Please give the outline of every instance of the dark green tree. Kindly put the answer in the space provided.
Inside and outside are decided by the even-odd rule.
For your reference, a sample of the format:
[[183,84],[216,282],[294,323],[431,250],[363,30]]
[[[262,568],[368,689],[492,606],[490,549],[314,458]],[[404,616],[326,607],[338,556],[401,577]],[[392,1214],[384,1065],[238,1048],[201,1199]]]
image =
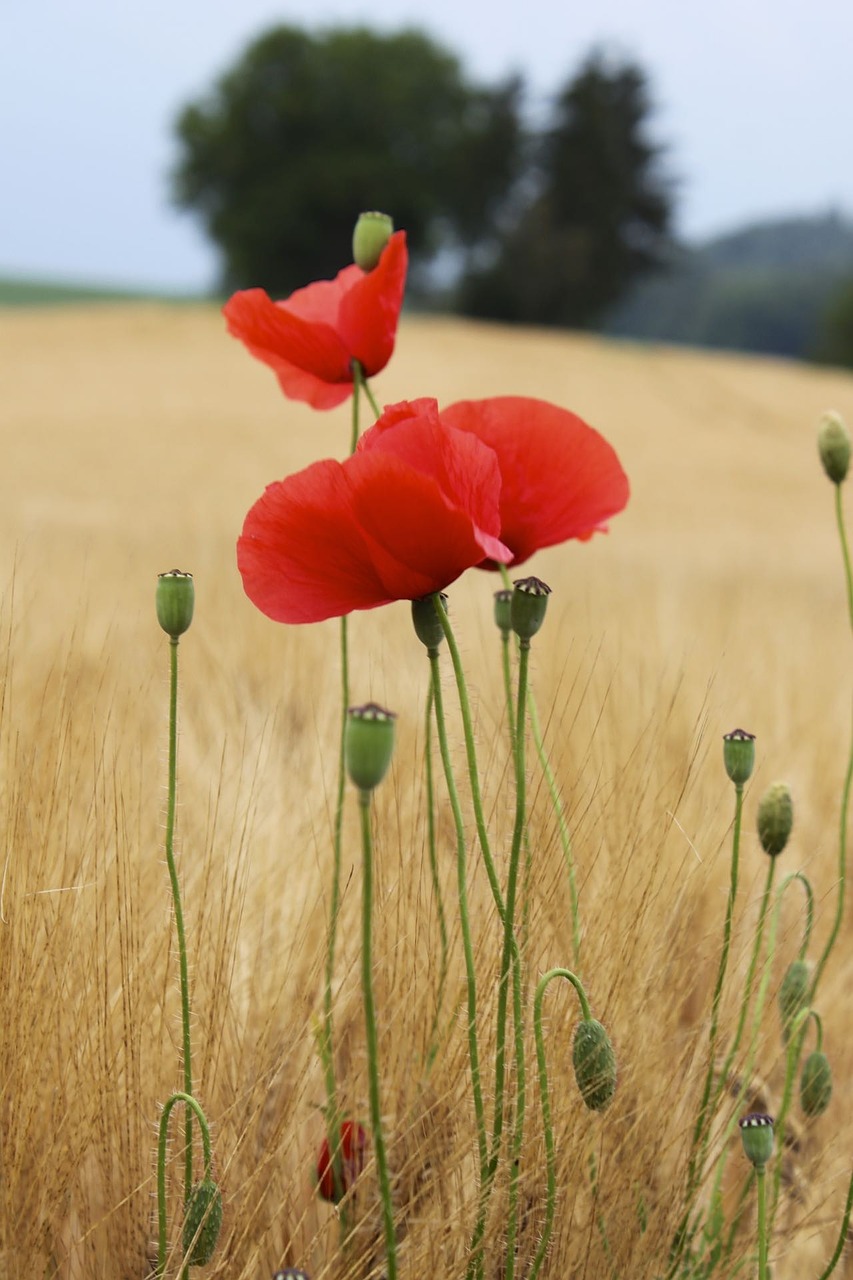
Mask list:
[[184,108],[177,121],[180,157],[172,178],[175,203],[197,214],[222,254],[224,287],[259,285],[280,296],[311,280],[333,276],[349,259],[352,227],[360,210],[378,208],[391,214],[397,226],[406,229],[415,266],[448,245],[463,254],[489,236],[516,177],[520,158],[519,80],[489,88],[470,84],[455,57],[417,31],[383,36],[362,28],[314,33],[282,25],[255,40],[205,98]]
[[585,326],[595,323],[637,276],[659,263],[668,247],[672,192],[661,168],[661,149],[647,135],[651,106],[645,76],[635,64],[611,65],[602,54],[593,54],[558,96],[551,125],[539,142],[530,197],[502,238],[492,262],[468,273],[461,286],[462,309],[470,313],[526,323]]
[[820,323],[818,336],[815,346],[815,355],[819,362],[853,369],[853,276],[849,276],[834,291]]

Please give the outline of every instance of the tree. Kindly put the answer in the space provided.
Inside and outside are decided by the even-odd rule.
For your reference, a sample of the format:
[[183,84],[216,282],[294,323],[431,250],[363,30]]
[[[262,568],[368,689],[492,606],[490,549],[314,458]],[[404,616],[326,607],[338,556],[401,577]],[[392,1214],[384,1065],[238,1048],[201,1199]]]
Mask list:
[[833,294],[822,318],[815,347],[815,357],[820,362],[853,369],[853,276],[849,276],[837,288]]
[[650,103],[644,73],[632,64],[611,66],[601,54],[592,55],[558,96],[551,126],[540,140],[530,197],[502,239],[492,263],[468,273],[461,290],[462,308],[469,313],[528,323],[586,325],[594,323],[638,275],[660,262],[668,245],[672,193],[660,169],[661,149],[646,137]]
[[415,266],[446,245],[467,251],[489,236],[515,178],[519,161],[521,132],[518,115],[521,86],[516,78],[494,88],[474,86],[465,79],[457,58],[414,30],[384,37],[364,29],[336,30],[315,34],[282,25],[253,42],[207,97],[184,108],[176,124],[181,155],[172,179],[175,203],[198,214],[223,256],[223,283],[228,289],[257,284],[280,296],[313,279],[330,277],[347,261],[353,224],[360,210],[380,208],[406,229]]

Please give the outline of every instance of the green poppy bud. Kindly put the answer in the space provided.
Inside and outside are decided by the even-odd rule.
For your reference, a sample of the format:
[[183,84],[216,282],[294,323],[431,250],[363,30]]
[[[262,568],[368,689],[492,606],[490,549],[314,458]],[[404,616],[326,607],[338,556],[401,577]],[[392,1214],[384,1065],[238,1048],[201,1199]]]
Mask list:
[[847,426],[839,414],[835,412],[827,412],[820,420],[818,431],[818,448],[821,461],[828,478],[836,485],[840,485],[847,476],[851,453],[851,438]]
[[789,1040],[794,1021],[799,1013],[807,1007],[810,982],[810,973],[808,964],[803,960],[798,959],[790,964],[782,980],[778,997],[782,1026],[782,1032],[785,1043]]
[[741,729],[737,729],[724,735],[724,764],[729,779],[737,786],[742,786],[752,774],[755,760],[755,735]]
[[773,1152],[774,1139],[773,1118],[768,1115],[759,1113],[750,1113],[739,1121],[740,1132],[745,1153],[756,1169],[763,1169],[769,1160]]
[[194,609],[194,589],[193,578],[191,574],[176,569],[159,575],[156,590],[156,608],[158,621],[163,630],[173,639],[177,639],[180,635],[187,631],[192,621]]
[[511,606],[513,591],[509,589],[502,589],[494,593],[494,619],[496,625],[505,637],[512,629]]
[[[429,651],[437,650],[444,638],[444,632],[435,605],[433,596],[429,595],[412,601],[411,609],[414,628],[418,638]],[[446,612],[448,606],[446,594],[440,593],[441,602]]]
[[381,255],[393,232],[393,220],[386,214],[377,211],[363,212],[357,220],[353,235],[353,260],[364,272],[370,272],[378,265]]
[[573,1043],[573,1062],[576,1080],[583,1099],[588,1108],[595,1111],[604,1111],[611,1102],[616,1086],[616,1061],[614,1051],[606,1030],[599,1021],[584,1019],[576,1026]]
[[527,578],[516,580],[511,600],[511,622],[512,628],[522,641],[528,641],[536,634],[543,624],[551,588],[539,579],[532,576]]
[[762,847],[769,856],[774,857],[781,853],[786,845],[791,832],[793,821],[793,805],[790,790],[785,783],[777,782],[770,786],[760,801],[757,820],[758,833]]
[[345,733],[345,755],[347,771],[353,784],[362,791],[371,791],[381,782],[390,764],[394,746],[395,714],[384,709],[373,702],[362,706],[349,708]]
[[217,1184],[208,1178],[193,1187],[187,1204],[183,1232],[183,1252],[188,1255],[188,1263],[193,1266],[204,1266],[211,1260],[220,1234],[223,1213],[222,1196]]
[[800,1083],[800,1099],[803,1112],[808,1116],[813,1118],[823,1113],[828,1107],[832,1092],[832,1078],[829,1060],[823,1052],[815,1050],[807,1058],[802,1071]]

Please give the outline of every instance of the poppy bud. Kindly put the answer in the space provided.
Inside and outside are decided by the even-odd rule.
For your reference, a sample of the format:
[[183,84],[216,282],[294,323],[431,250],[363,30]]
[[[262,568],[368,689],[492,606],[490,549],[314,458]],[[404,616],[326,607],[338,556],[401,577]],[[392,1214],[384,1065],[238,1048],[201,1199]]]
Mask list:
[[206,1179],[193,1187],[187,1204],[183,1232],[183,1248],[191,1266],[204,1266],[209,1262],[214,1252],[221,1229],[223,1210],[221,1193],[216,1183],[210,1179]]
[[724,735],[724,763],[728,777],[737,786],[743,786],[752,774],[755,760],[755,736],[741,729],[737,729]]
[[818,448],[821,461],[828,478],[836,485],[840,485],[847,476],[851,453],[851,439],[847,426],[839,414],[835,412],[828,412],[821,418],[818,430]]
[[353,236],[353,260],[364,272],[370,272],[378,265],[381,255],[393,232],[393,221],[389,215],[376,211],[371,211],[360,214],[355,226]]
[[809,968],[806,962],[798,959],[790,964],[783,978],[780,988],[778,998],[782,1024],[782,1033],[786,1043],[789,1039],[794,1021],[799,1013],[807,1006],[810,977]]
[[832,1092],[832,1078],[829,1060],[823,1052],[815,1050],[807,1058],[802,1071],[800,1085],[800,1099],[803,1112],[808,1116],[813,1118],[823,1113],[828,1107]]
[[758,833],[762,847],[769,856],[774,857],[781,853],[786,845],[791,832],[793,821],[793,806],[790,790],[785,783],[777,782],[770,786],[760,801],[757,820]]
[[509,589],[502,589],[494,593],[494,619],[496,625],[505,637],[512,629],[511,606],[513,591]]
[[191,574],[176,569],[159,575],[156,590],[156,608],[158,621],[161,627],[172,639],[176,639],[188,629],[192,621],[194,608],[194,586]]
[[533,576],[515,581],[511,602],[511,622],[512,628],[522,641],[528,641],[538,632],[544,620],[551,588],[539,579]]
[[595,1019],[584,1019],[576,1026],[573,1043],[573,1063],[577,1084],[586,1106],[593,1111],[604,1111],[608,1106],[616,1089],[616,1062],[613,1048],[604,1026]]
[[321,1145],[317,1163],[317,1190],[322,1198],[332,1203],[337,1202],[352,1186],[364,1167],[367,1136],[363,1126],[351,1120],[344,1120],[340,1127],[341,1175],[343,1184],[340,1194],[335,1195],[334,1163],[331,1157],[328,1138],[324,1139]]
[[768,1115],[759,1113],[750,1113],[739,1121],[740,1132],[745,1153],[756,1169],[762,1170],[772,1156],[774,1141],[773,1118]]
[[[411,609],[414,628],[417,636],[424,646],[430,651],[438,649],[444,637],[444,632],[435,605],[433,596],[429,595],[412,601]],[[440,592],[440,597],[443,608],[447,610],[447,595]]]
[[348,708],[345,736],[345,755],[347,771],[352,782],[360,791],[371,792],[381,781],[387,772],[393,752],[396,715],[373,703],[367,703],[362,706]]

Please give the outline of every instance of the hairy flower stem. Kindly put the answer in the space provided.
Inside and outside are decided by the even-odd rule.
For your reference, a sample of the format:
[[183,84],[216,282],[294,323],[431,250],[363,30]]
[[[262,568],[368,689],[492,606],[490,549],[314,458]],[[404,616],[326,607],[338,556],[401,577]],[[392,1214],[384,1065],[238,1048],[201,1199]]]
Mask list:
[[[167,1243],[166,1197],[166,1153],[168,1124],[171,1112],[178,1102],[184,1103],[188,1112],[194,1111],[198,1119],[203,1145],[204,1179],[211,1178],[212,1152],[209,1128],[202,1108],[192,1095],[186,1092],[176,1092],[170,1096],[163,1108],[159,1126],[157,1170],[158,1216],[158,1259],[156,1277],[162,1277],[165,1270]],[[187,1267],[181,1271],[182,1277],[188,1271]],[[187,1195],[185,1203],[190,1199]]]
[[[177,782],[177,709],[178,687],[178,637],[170,637],[170,684],[167,817],[165,843],[167,864],[171,886],[178,946],[181,996],[184,1092],[191,1097],[193,1090],[191,1056],[190,1004],[186,938],[179,883],[174,853],[174,840]],[[192,1126],[192,1108],[187,1108],[185,1125],[185,1192],[188,1200],[192,1189],[193,1177]]]
[[378,1042],[372,976],[372,916],[373,870],[371,820],[371,792],[359,789],[359,806],[361,821],[363,864],[362,909],[362,987],[365,1021],[368,1068],[370,1114],[382,1209],[386,1250],[386,1280],[397,1280],[396,1241],[391,1190],[382,1124],[379,1085]]
[[848,1237],[848,1231],[853,1203],[853,1173],[851,1175],[844,1214],[835,1250],[826,1268],[817,1280],[829,1280],[842,1256]]
[[[843,789],[840,817],[838,894],[834,924],[821,956],[816,966],[811,985],[810,997],[813,1002],[820,978],[837,940],[843,919],[846,881],[846,852],[848,819],[851,788],[853,781],[853,734],[852,730],[847,767]],[[845,576],[849,622],[853,630],[853,572],[851,568],[851,560],[844,519],[840,484],[835,484],[835,510]]]
[[[432,753],[432,725],[435,696],[433,687],[436,675],[431,666],[431,678],[426,701],[425,726],[425,760],[428,852],[432,885],[438,918],[441,952],[436,1007],[428,1043],[427,1056],[427,1067],[431,1067],[438,1049],[438,1030],[441,1017],[448,967],[448,936],[438,864],[435,815],[435,798]],[[429,651],[431,663],[434,651]]]
[[477,1134],[481,1189],[485,1185],[488,1168],[488,1151],[478,1043],[477,1020],[476,973],[467,894],[467,869],[465,832],[460,802],[455,782],[447,736],[440,677],[439,654],[438,649],[429,649],[429,655],[438,742],[457,838],[457,876],[460,922],[466,971],[467,995],[467,1025],[471,1076]]
[[545,1221],[537,1250],[528,1280],[536,1280],[547,1251],[553,1227],[556,1202],[556,1153],[550,1105],[546,1055],[542,1022],[542,1005],[546,988],[553,979],[561,976],[574,986],[580,1000],[584,1019],[591,1020],[591,1013],[584,989],[580,981],[570,970],[563,968],[555,968],[543,974],[538,983],[535,991],[533,1020],[537,1058],[540,1096],[546,1151],[546,1206]]
[[758,1205],[758,1235],[759,1259],[758,1280],[768,1280],[768,1237],[766,1215],[766,1170],[762,1164],[756,1170]]

